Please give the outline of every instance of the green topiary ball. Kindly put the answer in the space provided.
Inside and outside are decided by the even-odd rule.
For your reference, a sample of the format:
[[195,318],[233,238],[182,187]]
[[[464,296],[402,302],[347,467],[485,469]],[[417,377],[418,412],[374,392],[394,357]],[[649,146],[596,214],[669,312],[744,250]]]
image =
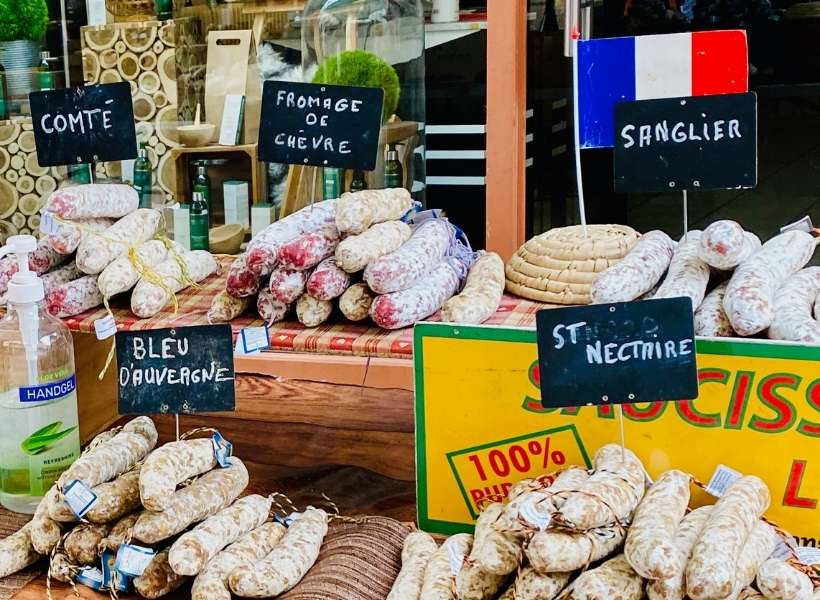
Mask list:
[[314,83],[322,84],[367,87],[381,87],[384,91],[383,122],[393,115],[398,105],[400,93],[400,84],[398,76],[394,68],[382,59],[374,54],[361,50],[352,50],[333,55],[320,64],[313,80]]
[[48,8],[45,0],[0,0],[0,41],[28,40],[37,41],[43,39],[48,23]]

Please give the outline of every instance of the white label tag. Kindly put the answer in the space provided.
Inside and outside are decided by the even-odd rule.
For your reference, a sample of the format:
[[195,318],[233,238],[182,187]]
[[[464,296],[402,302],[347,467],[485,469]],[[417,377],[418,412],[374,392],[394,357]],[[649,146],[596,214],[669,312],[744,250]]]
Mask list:
[[732,484],[737,480],[742,477],[742,474],[724,465],[718,465],[706,488],[706,492],[717,498],[721,498]]
[[95,590],[101,590],[104,582],[104,577],[102,572],[99,568],[87,566],[80,569],[76,577],[75,581],[79,583]]
[[448,547],[451,570],[453,577],[456,577],[460,572],[462,568],[464,560],[464,555],[458,551],[458,549],[453,545],[448,546]]
[[49,212],[43,212],[41,216],[40,227],[40,231],[44,234],[56,234],[59,230],[59,224],[54,218],[53,214]]
[[814,229],[810,216],[807,215],[801,219],[793,223],[784,226],[780,228],[780,232],[783,233],[793,230],[806,231],[804,232],[812,233]]
[[245,354],[257,353],[270,347],[269,329],[265,326],[246,328],[241,330],[240,334],[241,336]]
[[152,549],[134,545],[124,544],[118,550],[114,568],[117,571],[127,576],[133,577],[137,577],[141,575],[153,559],[155,553]]
[[81,518],[90,510],[97,500],[97,495],[80,480],[75,480],[70,482],[63,492],[64,498],[66,502],[77,517]]
[[802,564],[811,566],[820,565],[820,548],[812,547],[805,547],[801,546],[796,549],[796,554],[798,559]]
[[113,315],[110,314],[105,317],[94,321],[94,325],[96,336],[98,340],[104,340],[115,335],[117,331],[116,323]]
[[540,531],[545,531],[551,522],[552,516],[551,514],[539,511],[536,504],[546,496],[540,494],[533,495],[525,502],[521,506],[519,510],[519,515],[529,524]]

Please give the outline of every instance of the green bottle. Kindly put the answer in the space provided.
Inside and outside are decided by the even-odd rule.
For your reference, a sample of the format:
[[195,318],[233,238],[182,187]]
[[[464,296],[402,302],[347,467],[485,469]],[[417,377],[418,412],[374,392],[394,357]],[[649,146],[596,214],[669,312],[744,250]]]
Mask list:
[[87,163],[79,163],[79,164],[68,165],[68,172],[71,181],[76,184],[91,184],[91,165]]
[[364,175],[363,171],[355,170],[350,184],[349,191],[352,192],[356,192],[361,191],[367,189],[367,184]]
[[197,174],[194,179],[193,184],[193,193],[201,193],[206,203],[210,206],[210,178],[208,177],[205,164],[198,164],[197,169]]
[[201,192],[193,192],[193,200],[190,210],[190,250],[209,250],[209,231],[208,227],[209,219],[209,214],[208,205]]
[[384,188],[400,188],[404,186],[403,168],[399,160],[397,151],[391,147],[387,153],[384,169]]
[[1,63],[0,65],[0,120],[5,120],[9,118],[8,103],[8,89],[5,69]]
[[173,4],[172,0],[155,0],[155,9],[156,15],[158,20],[163,21],[172,19]]
[[54,73],[50,68],[49,62],[52,60],[48,51],[43,51],[41,54],[41,60],[37,68],[37,82],[39,91],[55,89],[55,78]]
[[133,178],[134,178],[133,186],[138,193],[139,197],[139,208],[152,208],[152,169],[150,161],[147,156],[147,152],[143,143],[141,143],[137,158],[134,164]]
[[341,176],[342,170],[337,168],[331,168],[325,167],[323,170],[323,197],[325,200],[338,198],[341,194]]

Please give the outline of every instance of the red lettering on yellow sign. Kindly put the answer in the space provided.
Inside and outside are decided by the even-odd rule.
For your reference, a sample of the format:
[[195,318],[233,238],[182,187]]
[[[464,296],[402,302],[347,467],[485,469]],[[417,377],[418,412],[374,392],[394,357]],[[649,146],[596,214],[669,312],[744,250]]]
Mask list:
[[810,509],[815,509],[818,503],[817,499],[801,497],[799,494],[801,486],[806,469],[807,461],[803,460],[794,460],[790,472],[783,501],[783,505],[792,507]]

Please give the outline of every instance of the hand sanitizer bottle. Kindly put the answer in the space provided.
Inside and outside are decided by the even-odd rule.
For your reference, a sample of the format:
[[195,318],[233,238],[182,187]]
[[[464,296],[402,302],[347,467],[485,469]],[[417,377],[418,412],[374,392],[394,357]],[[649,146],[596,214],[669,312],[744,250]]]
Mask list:
[[0,323],[0,445],[0,504],[12,511],[33,514],[41,499],[61,473],[67,469],[80,453],[74,360],[71,334],[62,321],[49,315],[43,305],[44,292],[42,280],[28,268],[28,253],[35,250],[37,242],[33,236],[21,235],[8,238],[6,246],[0,248],[0,257],[10,254],[17,255],[17,271],[11,278],[6,296],[8,308]]

